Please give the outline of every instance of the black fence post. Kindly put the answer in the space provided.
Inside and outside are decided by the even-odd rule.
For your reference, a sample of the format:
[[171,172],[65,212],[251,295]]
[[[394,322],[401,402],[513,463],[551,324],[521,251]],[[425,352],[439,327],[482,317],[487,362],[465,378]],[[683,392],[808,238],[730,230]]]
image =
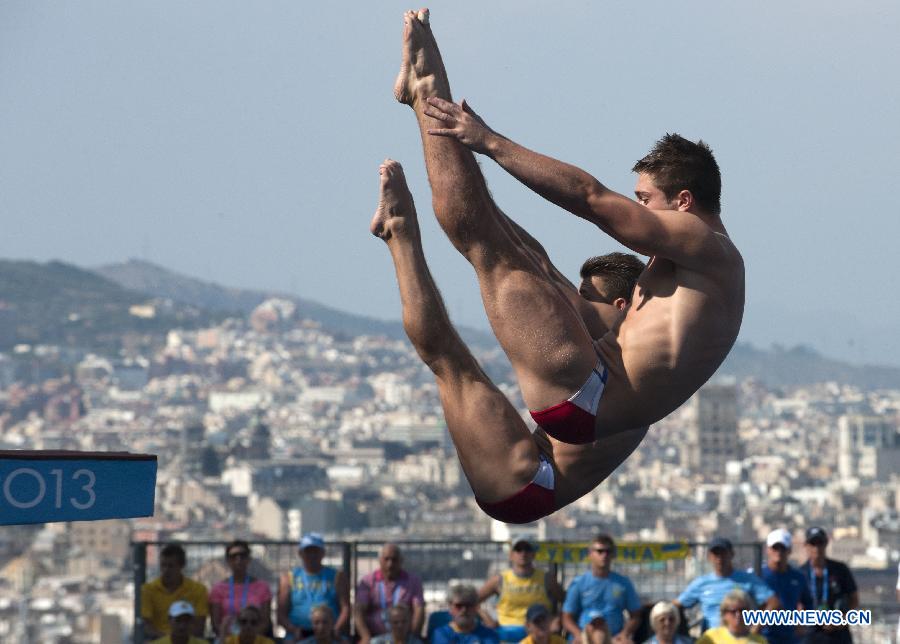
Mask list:
[[141,588],[146,580],[147,548],[147,544],[142,542],[132,542],[132,549],[134,592],[134,615],[133,642],[136,644],[143,644],[144,640],[143,626],[143,622],[141,614]]
[[356,560],[357,556],[357,541],[349,542],[346,541],[342,543],[343,559],[342,567],[350,588],[351,600],[351,613],[349,623],[349,633],[353,639],[356,634],[356,628],[353,610],[356,600],[355,594],[357,585],[357,581],[356,577],[358,569]]

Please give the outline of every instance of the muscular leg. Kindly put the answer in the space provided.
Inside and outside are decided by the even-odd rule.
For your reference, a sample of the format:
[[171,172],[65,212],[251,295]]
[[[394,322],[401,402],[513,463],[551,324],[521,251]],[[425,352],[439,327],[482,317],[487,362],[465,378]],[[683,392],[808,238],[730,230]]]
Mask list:
[[415,12],[407,12],[404,18],[403,58],[395,89],[397,99],[413,107],[420,127],[435,213],[441,226],[454,245],[472,264],[477,274],[485,309],[495,334],[515,369],[526,403],[534,410],[553,405],[570,396],[580,388],[597,362],[589,334],[572,304],[554,280],[550,279],[531,253],[524,249],[490,196],[483,177],[472,153],[453,139],[428,136],[426,129],[441,125],[423,113],[429,96],[451,99],[449,84],[438,49],[428,26]]
[[451,324],[424,257],[414,205],[399,164],[388,160],[381,168],[381,199],[371,226],[372,232],[386,242],[394,262],[402,301],[404,327],[418,354],[435,374],[446,421],[463,469],[478,499],[486,503],[494,503],[510,497],[530,482],[538,467],[538,449],[528,429],[512,405],[483,372]]

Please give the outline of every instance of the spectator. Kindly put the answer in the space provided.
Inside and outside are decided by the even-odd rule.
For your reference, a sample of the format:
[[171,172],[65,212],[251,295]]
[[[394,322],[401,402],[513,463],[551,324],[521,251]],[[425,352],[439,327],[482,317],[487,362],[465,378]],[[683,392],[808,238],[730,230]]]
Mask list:
[[680,616],[678,608],[670,602],[662,601],[654,605],[649,615],[650,625],[655,635],[645,641],[644,644],[691,644],[692,640],[676,632],[680,623]]
[[[611,571],[611,563],[615,556],[615,543],[610,535],[600,534],[595,537],[589,548],[590,570],[574,579],[567,592],[563,608],[562,620],[564,628],[577,640],[583,637],[582,632],[595,618],[602,615],[605,627],[609,630],[615,644],[629,644],[639,624],[637,612],[642,605],[632,583],[627,577]],[[623,617],[626,611],[630,614],[627,623]],[[592,624],[591,633],[600,631]]]
[[193,621],[191,632],[198,637],[204,634],[206,618],[208,613],[207,592],[205,586],[184,576],[183,571],[186,564],[186,555],[184,550],[179,544],[168,544],[160,551],[160,577],[141,586],[141,614],[144,624],[144,636],[149,639],[158,638],[170,632],[171,624],[169,609],[174,602],[182,600],[190,604]]
[[325,552],[325,541],[319,533],[309,533],[302,536],[297,550],[303,564],[281,575],[279,583],[278,598],[278,623],[284,627],[289,635],[296,641],[312,636],[314,631],[311,616],[312,609],[316,606],[324,604],[332,610],[332,619],[336,633],[346,632],[350,616],[349,582],[345,573],[322,564]]
[[425,616],[425,607],[422,583],[418,577],[404,570],[402,555],[398,546],[392,543],[385,543],[381,550],[379,557],[379,569],[363,577],[357,586],[354,616],[357,631],[361,644],[368,644],[372,637],[385,634],[388,629],[388,611],[393,606],[401,603],[410,606],[412,634],[418,636],[421,632]]
[[[836,609],[845,612],[859,607],[859,597],[856,583],[848,567],[844,563],[824,557],[829,542],[827,534],[822,527],[810,527],[806,532],[805,547],[808,560],[799,570],[809,581],[809,588],[813,602],[813,608],[823,610]],[[804,642],[810,644],[838,643],[843,644],[853,643],[852,636],[847,626],[838,626],[826,625],[811,627]]]
[[488,579],[478,592],[479,603],[494,595],[498,595],[497,610],[497,619],[499,626],[495,629],[501,641],[518,642],[526,637],[526,612],[531,605],[541,604],[550,612],[554,602],[562,602],[566,595],[554,577],[535,567],[533,562],[538,547],[528,537],[520,536],[513,539],[509,556],[511,567],[503,572]]
[[235,540],[225,546],[225,556],[226,562],[231,571],[231,576],[213,585],[209,594],[209,607],[213,629],[217,637],[222,640],[229,635],[237,634],[241,630],[237,618],[241,610],[248,606],[258,607],[262,623],[259,628],[259,633],[265,633],[270,629],[272,595],[269,584],[262,580],[253,578],[248,572],[251,559],[251,550],[248,542],[241,540]]
[[411,632],[411,612],[409,607],[405,604],[398,604],[391,607],[388,612],[390,632],[372,638],[371,644],[422,644],[422,640]]
[[208,644],[207,640],[193,636],[192,631],[195,624],[195,610],[189,602],[182,600],[176,600],[167,608],[168,634],[154,640],[151,644]]
[[268,624],[269,620],[265,618],[261,609],[257,605],[249,604],[239,611],[235,620],[239,628],[238,632],[227,636],[224,640],[224,644],[274,644],[273,640],[262,635]]
[[434,633],[431,644],[499,644],[498,636],[494,631],[480,624],[477,618],[478,606],[478,594],[474,586],[457,585],[450,588],[449,595],[449,610],[452,620],[449,624],[440,627]]
[[566,644],[566,640],[562,636],[552,632],[552,617],[546,606],[542,603],[537,603],[530,606],[526,611],[525,619],[527,632],[527,636],[522,640],[521,644]]
[[753,609],[754,603],[750,595],[745,591],[739,588],[734,588],[725,595],[720,604],[720,612],[722,625],[708,630],[702,635],[696,644],[746,644],[753,643],[766,644],[767,640],[763,636],[753,633],[743,620],[742,610]]
[[[777,596],[783,610],[814,609],[806,577],[798,570],[789,565],[789,558],[792,548],[791,533],[784,529],[776,529],[769,533],[766,540],[767,550],[767,562],[763,567],[761,577]],[[771,644],[798,644],[802,638],[801,627],[783,625],[763,626],[761,632]]]
[[734,551],[730,541],[722,537],[716,537],[710,542],[708,557],[714,572],[693,579],[674,602],[686,608],[691,608],[699,603],[702,611],[703,619],[702,626],[703,630],[718,627],[721,622],[720,604],[727,593],[735,588],[740,588],[752,596],[758,605],[765,605],[765,609],[777,609],[780,605],[778,599],[774,592],[755,574],[734,569],[733,564]]
[[582,631],[582,635],[579,644],[608,644],[613,641],[610,632],[608,624],[602,612],[598,610],[594,609],[588,612],[588,620]]
[[313,629],[313,633],[310,637],[300,640],[299,644],[347,644],[347,639],[336,631],[334,614],[331,608],[325,604],[321,604],[312,608],[310,612],[310,618]]

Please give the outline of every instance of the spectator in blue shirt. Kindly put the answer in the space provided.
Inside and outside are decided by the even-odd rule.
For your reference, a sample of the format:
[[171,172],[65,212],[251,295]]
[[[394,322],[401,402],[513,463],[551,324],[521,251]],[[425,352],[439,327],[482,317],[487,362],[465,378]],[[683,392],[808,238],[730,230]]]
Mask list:
[[[814,608],[806,577],[797,569],[789,565],[789,558],[792,547],[791,533],[784,529],[776,529],[769,534],[766,541],[767,547],[767,562],[762,571],[762,578],[777,596],[783,609],[789,610],[808,609]],[[787,626],[764,626],[761,632],[771,644],[798,644],[801,640],[801,627]]]
[[463,585],[457,585],[450,588],[449,595],[449,610],[452,620],[449,624],[439,627],[434,633],[431,640],[431,644],[499,644],[498,635],[478,622],[478,592],[473,586]]
[[703,631],[720,626],[721,618],[719,609],[723,599],[732,589],[739,588],[748,593],[758,605],[768,609],[776,609],[780,607],[780,603],[774,592],[755,574],[734,569],[733,564],[734,551],[732,543],[727,538],[717,537],[710,542],[708,558],[715,572],[698,577],[691,581],[675,602],[688,609],[700,603],[703,619]]
[[[611,564],[615,554],[615,542],[609,535],[601,534],[595,537],[589,547],[590,570],[574,579],[568,589],[563,607],[562,620],[564,628],[571,634],[576,642],[582,641],[582,633],[595,617],[602,615],[615,644],[629,644],[639,624],[638,614],[641,604],[632,582],[627,577],[611,571]],[[627,610],[628,616],[627,623],[624,616]]]

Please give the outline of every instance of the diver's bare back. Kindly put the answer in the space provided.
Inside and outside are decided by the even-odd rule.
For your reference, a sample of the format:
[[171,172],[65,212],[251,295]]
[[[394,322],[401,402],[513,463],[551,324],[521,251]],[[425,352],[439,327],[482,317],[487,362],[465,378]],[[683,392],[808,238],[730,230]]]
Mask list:
[[662,257],[653,257],[638,282],[632,301],[618,330],[609,332],[597,341],[596,346],[610,374],[597,417],[598,438],[621,430],[653,424],[675,410],[711,377],[724,360],[736,340],[741,323],[744,305],[744,266],[740,253],[726,235],[715,233],[724,251],[719,262],[702,272],[684,267]]

